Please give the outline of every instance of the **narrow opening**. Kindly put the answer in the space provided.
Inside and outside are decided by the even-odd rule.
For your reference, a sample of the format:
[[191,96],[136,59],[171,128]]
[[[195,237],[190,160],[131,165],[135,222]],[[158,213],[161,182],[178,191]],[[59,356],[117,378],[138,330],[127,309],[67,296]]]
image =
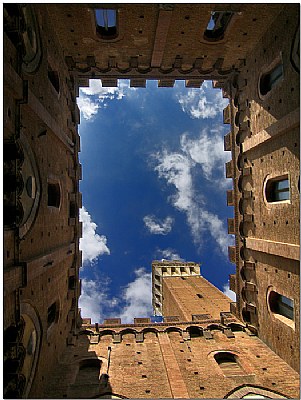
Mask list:
[[60,187],[58,183],[48,183],[48,206],[53,207],[59,208],[60,204]]
[[294,304],[293,300],[289,298],[274,291],[271,291],[269,297],[269,303],[270,309],[273,313],[281,315],[291,320],[294,320]]
[[187,329],[189,333],[191,338],[201,337],[202,335],[202,331],[197,327],[191,327]]
[[200,294],[197,294],[198,299],[199,298],[203,298],[204,297]]
[[251,321],[251,316],[250,311],[249,311],[244,308],[243,308],[242,312],[242,316],[245,323],[246,322],[250,323]]
[[204,39],[208,40],[209,41],[218,41],[223,39],[225,32],[230,21],[234,13],[230,12],[217,12],[213,11],[212,13],[211,11],[211,16],[206,29],[204,33]]
[[57,303],[55,302],[48,308],[47,315],[47,321],[48,327],[53,323],[57,321],[58,311]]
[[216,354],[215,353],[214,357],[219,366],[223,371],[224,375],[231,375],[240,374],[243,372],[241,367],[240,366],[237,361],[237,357],[233,353],[227,352],[220,352]]
[[286,177],[271,179],[267,181],[265,192],[267,202],[276,202],[288,200],[290,199],[290,197],[289,180],[287,176]]
[[75,289],[75,285],[76,279],[75,281],[75,276],[69,276],[68,281],[68,288],[69,290],[73,290]]
[[96,9],[95,11],[96,25],[96,29],[98,34],[104,39],[112,39],[116,37],[117,35],[117,15],[116,10],[112,9]]
[[59,76],[57,71],[53,71],[52,69],[48,64],[48,78],[50,82],[58,94],[60,91],[60,87]]
[[259,84],[260,94],[264,96],[265,95],[269,92],[270,92],[273,87],[279,82],[283,75],[283,64],[279,63],[275,66],[269,71],[261,75]]
[[71,201],[69,207],[69,217],[72,218],[76,218],[78,215],[78,209],[75,202]]

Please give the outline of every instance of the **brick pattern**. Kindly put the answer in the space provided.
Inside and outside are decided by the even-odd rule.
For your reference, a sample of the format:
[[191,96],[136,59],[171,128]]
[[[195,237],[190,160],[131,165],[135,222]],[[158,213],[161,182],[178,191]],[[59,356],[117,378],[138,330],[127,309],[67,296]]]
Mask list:
[[[20,365],[16,380],[5,387],[7,397],[70,398],[98,396],[105,393],[137,398],[204,397],[223,398],[244,384],[258,386],[289,397],[298,398],[299,338],[299,264],[288,251],[299,244],[299,75],[296,70],[294,39],[299,17],[298,5],[268,4],[216,4],[214,10],[210,4],[179,4],[175,6],[151,4],[117,4],[118,38],[108,41],[97,36],[93,9],[99,5],[69,4],[39,4],[23,7],[6,5],[4,44],[4,141],[19,150],[9,169],[19,180],[15,193],[19,203],[12,199],[18,230],[10,223],[4,227],[5,332],[5,372],[13,359]],[[237,302],[232,303],[219,291],[201,277],[164,277],[162,287],[165,323],[152,325],[147,321],[126,326],[115,320],[102,325],[91,325],[87,318],[80,329],[77,302],[80,291],[78,271],[82,258],[77,245],[83,230],[76,214],[81,202],[79,187],[81,169],[78,158],[80,143],[77,131],[79,112],[76,102],[80,86],[87,86],[90,77],[102,79],[103,86],[116,86],[119,78],[130,78],[132,86],[145,87],[146,79],[157,79],[159,86],[172,87],[176,79],[186,80],[186,87],[199,86],[204,79],[213,79],[230,103],[224,113],[224,122],[230,124],[231,132],[225,139],[225,149],[233,155],[226,168],[227,177],[232,177],[233,189],[227,196],[229,205],[234,207],[234,220],[229,220],[229,233],[235,233],[235,246],[229,249],[230,258],[237,266],[235,281],[231,278],[231,286],[236,288]],[[290,185],[290,202],[276,205],[265,204],[262,185],[266,177],[288,174]],[[223,39],[215,43],[206,42],[203,35],[213,10],[235,12]],[[33,63],[22,63],[22,36],[20,20],[30,21],[32,16],[38,28],[36,39],[38,50]],[[269,309],[267,294],[271,289],[294,300],[294,319],[289,324]],[[266,72],[272,63],[282,57],[284,72],[283,79],[264,97],[257,92],[260,74]],[[213,357],[220,351],[232,352],[244,374],[225,376]],[[60,207],[48,207],[48,182],[60,182]],[[37,347],[32,355],[25,354],[30,336],[35,329],[37,337]],[[27,196],[21,184],[36,183],[36,191]],[[274,242],[267,248],[250,246],[251,241]],[[48,322],[48,309],[55,303],[56,307],[53,324]],[[91,375],[80,368],[92,358]],[[246,323],[242,324],[232,315],[225,315],[229,310]],[[99,380],[95,374],[95,365],[99,365]],[[289,244],[281,249],[276,243]],[[165,22],[159,15],[169,16]]]

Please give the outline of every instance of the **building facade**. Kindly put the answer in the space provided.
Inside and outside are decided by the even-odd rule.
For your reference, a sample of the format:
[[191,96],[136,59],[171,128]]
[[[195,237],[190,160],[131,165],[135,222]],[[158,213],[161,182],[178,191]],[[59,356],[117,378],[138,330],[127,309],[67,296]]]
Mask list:
[[[111,4],[8,4],[4,6],[4,143],[3,147],[4,245],[4,397],[96,397],[114,394],[127,397],[240,397],[253,393],[268,397],[279,396],[298,397],[299,348],[299,193],[300,189],[299,160],[299,4]],[[229,259],[236,264],[236,274],[230,277],[230,288],[236,292],[237,301],[233,304],[199,274],[199,267],[195,264],[153,264],[153,296],[155,313],[164,315],[164,323],[155,325],[145,320],[128,327],[108,322],[102,326],[81,319],[78,311],[81,225],[79,221],[81,167],[79,163],[80,139],[78,135],[79,111],[76,103],[79,87],[89,85],[89,79],[101,79],[103,86],[116,86],[118,80],[127,78],[133,87],[145,87],[147,79],[156,79],[160,87],[172,87],[176,79],[185,80],[186,87],[200,87],[204,80],[212,80],[230,101],[224,112],[224,122],[229,124],[229,133],[225,138],[225,151],[231,151],[232,159],[226,166],[226,176],[233,180],[233,189],[227,192],[227,203],[234,208],[233,219],[228,219],[228,232],[235,235],[235,246],[229,248]]]

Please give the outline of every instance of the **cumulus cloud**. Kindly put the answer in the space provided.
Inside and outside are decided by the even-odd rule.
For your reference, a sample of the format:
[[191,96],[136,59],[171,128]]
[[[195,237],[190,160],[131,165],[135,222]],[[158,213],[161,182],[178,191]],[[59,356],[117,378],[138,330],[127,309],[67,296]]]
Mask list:
[[98,109],[108,107],[110,101],[115,100],[120,100],[136,90],[135,88],[130,88],[128,81],[120,80],[118,82],[118,87],[103,87],[100,79],[91,79],[89,82],[89,87],[85,88],[80,88],[79,94],[79,98],[77,99],[77,103],[80,110],[84,119],[89,120],[93,120],[93,118],[97,113]]
[[216,178],[217,174],[220,174],[219,180],[221,184],[226,185],[230,181],[225,179],[224,172],[224,164],[230,159],[230,155],[224,151],[224,143],[223,136],[221,133],[221,129],[217,128],[211,128],[209,133],[207,129],[203,129],[197,139],[192,139],[186,134],[181,135],[181,148],[184,153],[188,155],[193,161],[201,166],[203,175],[206,179],[211,181]]
[[110,255],[110,251],[107,245],[107,239],[104,235],[100,235],[96,233],[97,225],[93,222],[91,217],[87,210],[83,206],[79,213],[79,218],[83,225],[83,234],[80,240],[79,247],[82,252],[82,256],[83,264],[87,263],[91,263],[95,262],[97,258],[101,255],[106,254]]
[[227,296],[233,301],[235,302],[236,300],[236,293],[231,290],[230,291],[229,284],[230,283],[228,283],[223,286],[223,293]]
[[126,286],[120,293],[119,297],[110,297],[109,290],[110,280],[104,276],[99,276],[94,279],[82,278],[82,293],[79,299],[79,306],[81,309],[81,316],[84,318],[91,318],[92,323],[98,322],[102,323],[105,318],[121,318],[122,323],[133,323],[134,318],[141,317],[148,317],[152,315],[151,278],[151,273],[147,273],[144,268],[139,268],[134,271],[135,275],[135,279]]
[[98,104],[88,97],[81,96],[77,99],[77,103],[81,113],[84,118],[84,119],[89,120],[93,118],[97,113],[99,106]]
[[124,290],[122,297],[122,300],[126,303],[119,315],[123,323],[133,323],[133,319],[139,317],[149,317],[152,313],[152,290],[151,277],[151,273],[147,273],[144,268],[140,268],[134,271],[136,276],[135,280],[129,283]]
[[176,96],[180,105],[181,105],[182,111],[188,114],[193,118],[201,119],[214,118],[227,106],[228,100],[223,98],[220,90],[208,90],[212,82],[208,81],[203,83],[202,87],[199,89],[190,89],[187,91],[180,91]]
[[208,231],[219,246],[224,255],[227,256],[227,248],[229,244],[229,238],[221,220],[218,216],[206,210],[203,197],[197,192],[192,180],[192,171],[197,163],[188,154],[184,154],[177,152],[169,152],[165,149],[162,153],[158,153],[152,156],[158,161],[155,170],[158,174],[159,178],[164,178],[169,185],[173,185],[177,192],[171,197],[171,201],[174,207],[186,214],[187,222],[190,227],[193,238],[195,243],[201,245],[203,241],[204,232]]
[[148,215],[143,218],[143,220],[150,233],[160,235],[164,235],[168,234],[171,230],[172,229],[172,225],[174,221],[172,217],[166,217],[163,221],[157,218],[153,215]]
[[162,249],[164,250],[158,249],[157,251],[158,257],[169,260],[172,260],[185,261],[185,260],[181,258],[179,254],[177,253],[175,249],[169,248],[165,249]]
[[102,277],[101,279],[93,279],[93,280],[85,278],[81,280],[81,284],[82,292],[79,298],[79,307],[81,310],[81,314],[82,318],[91,318],[91,323],[102,323],[104,318],[105,313],[114,308],[118,303],[118,298],[110,298],[108,294],[108,287],[109,281]]

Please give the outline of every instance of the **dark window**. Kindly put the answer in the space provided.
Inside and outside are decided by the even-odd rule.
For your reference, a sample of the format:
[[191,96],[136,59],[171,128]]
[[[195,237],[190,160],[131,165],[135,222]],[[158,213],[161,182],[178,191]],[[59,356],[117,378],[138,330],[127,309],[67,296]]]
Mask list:
[[294,304],[293,300],[289,298],[274,291],[271,291],[269,297],[269,301],[270,309],[273,313],[281,315],[289,319],[294,320]]
[[96,9],[95,11],[96,25],[97,33],[104,39],[113,39],[113,38],[117,37],[118,32],[117,31],[117,14],[116,10],[112,9]]
[[60,187],[58,183],[48,183],[48,206],[59,208],[60,204]]
[[242,310],[242,315],[244,322],[246,322],[250,323],[251,321],[251,316],[250,311],[249,311],[244,308]]
[[69,217],[72,218],[76,218],[78,215],[78,209],[75,202],[71,201],[69,207]]
[[69,290],[73,290],[75,289],[75,285],[76,279],[75,281],[75,276],[69,276],[68,281],[68,286]]
[[56,322],[57,318],[57,314],[58,312],[57,307],[57,303],[55,302],[48,308],[47,317],[47,323],[49,327],[52,323]]
[[53,71],[51,67],[49,65],[48,68],[48,78],[50,82],[58,94],[60,91],[60,87],[59,76],[57,71]]
[[279,63],[269,71],[268,72],[261,75],[259,86],[260,92],[260,94],[264,96],[265,95],[277,84],[282,77],[283,75],[283,67],[282,63]]
[[279,178],[267,180],[266,188],[265,192],[266,196],[266,200],[269,202],[277,202],[281,201],[288,200],[290,199],[290,195],[289,182],[288,177],[284,177],[286,178],[278,179]]
[[82,386],[84,381],[85,383],[86,384],[95,384],[95,385],[99,384],[99,376],[101,365],[101,361],[97,359],[89,359],[85,360],[83,360],[80,364],[78,373],[76,377],[75,384],[77,386]]
[[204,38],[209,41],[218,41],[223,39],[226,29],[234,13],[230,12],[213,12],[212,11],[211,16],[206,29],[204,33]]
[[225,376],[226,375],[238,375],[236,374],[242,375],[243,371],[240,365],[238,364],[236,355],[232,353],[228,352],[220,352],[216,354],[215,353],[214,357],[219,366],[222,370]]
[[199,298],[203,298],[204,297],[200,294],[197,294],[198,299]]

